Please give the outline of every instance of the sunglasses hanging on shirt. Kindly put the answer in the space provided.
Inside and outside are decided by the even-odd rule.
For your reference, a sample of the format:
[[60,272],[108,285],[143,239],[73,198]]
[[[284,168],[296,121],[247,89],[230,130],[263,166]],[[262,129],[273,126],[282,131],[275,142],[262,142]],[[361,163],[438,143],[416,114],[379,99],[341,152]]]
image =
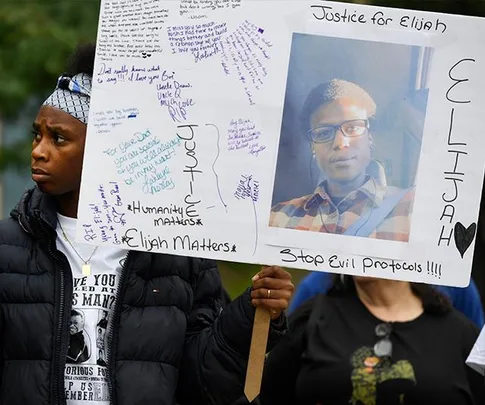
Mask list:
[[392,351],[393,347],[390,338],[392,331],[392,324],[388,323],[381,323],[376,326],[375,331],[376,336],[381,339],[374,345],[374,354],[378,357],[392,357]]

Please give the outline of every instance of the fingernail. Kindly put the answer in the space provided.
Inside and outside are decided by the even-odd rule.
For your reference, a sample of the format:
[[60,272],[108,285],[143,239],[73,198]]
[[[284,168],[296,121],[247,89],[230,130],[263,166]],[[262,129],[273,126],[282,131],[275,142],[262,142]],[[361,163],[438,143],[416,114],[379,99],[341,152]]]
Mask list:
[[258,280],[259,278],[259,274],[256,274],[256,275],[252,277],[252,280],[253,282]]

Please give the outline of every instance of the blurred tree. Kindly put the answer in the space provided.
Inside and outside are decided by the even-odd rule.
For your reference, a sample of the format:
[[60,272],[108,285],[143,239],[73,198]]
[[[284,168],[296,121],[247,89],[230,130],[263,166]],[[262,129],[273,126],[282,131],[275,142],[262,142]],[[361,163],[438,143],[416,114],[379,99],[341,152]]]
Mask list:
[[15,115],[32,95],[40,95],[52,89],[52,84],[65,65],[66,59],[78,42],[94,41],[96,37],[100,0],[38,0],[34,1],[16,0],[0,0],[0,114],[5,118]]
[[25,168],[26,162],[30,162],[28,158],[30,154],[31,143],[30,139],[23,139],[12,144],[4,147],[0,147],[0,174],[8,168],[21,170]]
[[[0,0],[0,126],[3,119],[15,118],[31,97],[42,97],[50,91],[59,73],[63,70],[67,58],[77,44],[82,42],[95,41],[99,14],[100,0]],[[24,166],[28,152],[30,140],[21,140],[11,145],[0,147],[0,173],[6,169]]]

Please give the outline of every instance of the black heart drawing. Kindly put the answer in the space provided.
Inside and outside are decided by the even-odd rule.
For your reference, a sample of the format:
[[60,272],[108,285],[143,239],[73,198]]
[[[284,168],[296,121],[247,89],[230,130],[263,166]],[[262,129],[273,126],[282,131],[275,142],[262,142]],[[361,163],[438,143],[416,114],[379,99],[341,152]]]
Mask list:
[[467,250],[471,244],[475,236],[477,225],[476,223],[472,223],[468,228],[465,228],[463,224],[457,221],[454,228],[454,237],[456,246],[462,258]]

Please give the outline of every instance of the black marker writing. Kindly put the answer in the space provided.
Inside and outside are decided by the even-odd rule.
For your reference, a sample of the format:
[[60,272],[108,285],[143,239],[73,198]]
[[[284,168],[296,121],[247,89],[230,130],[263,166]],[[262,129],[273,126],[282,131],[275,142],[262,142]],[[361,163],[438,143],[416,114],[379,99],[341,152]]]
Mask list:
[[400,20],[400,26],[407,28],[413,28],[418,31],[435,31],[443,33],[447,30],[447,25],[442,21],[438,17],[435,21],[427,20],[423,17],[420,18],[415,16],[403,16]]
[[427,261],[426,265],[427,269],[427,274],[438,278],[441,279],[441,264],[438,264],[433,262]]
[[223,241],[216,241],[210,238],[191,238],[189,235],[177,236],[170,239],[166,239],[159,236],[153,236],[149,234],[145,234],[141,231],[135,228],[130,228],[125,233],[123,237],[123,241],[128,247],[133,248],[141,247],[148,252],[153,251],[162,251],[171,249],[175,251],[211,252],[224,252],[222,253],[236,252],[236,245]]
[[[286,263],[293,263],[298,262],[315,265],[313,266],[317,267],[325,263],[325,260],[323,256],[319,254],[310,254],[306,253],[301,249],[297,252],[294,253],[291,249],[284,249],[279,252],[283,256],[281,260]],[[355,269],[356,267],[355,258],[343,258],[336,255],[333,255],[328,258],[327,262],[329,267],[333,269]]]
[[445,203],[441,211],[440,222],[447,221],[447,223],[442,224],[438,240],[438,246],[444,244],[449,247],[453,234],[453,228],[452,224],[456,210],[454,203],[459,199],[460,184],[464,183],[465,179],[465,173],[461,168],[463,163],[463,159],[468,155],[467,148],[467,143],[460,139],[454,131],[454,124],[456,117],[456,109],[455,105],[472,103],[469,99],[459,99],[454,95],[463,88],[461,85],[469,81],[469,78],[461,76],[457,77],[455,70],[466,62],[475,62],[475,60],[470,58],[466,58],[458,61],[449,69],[448,76],[452,82],[446,93],[446,98],[453,106],[451,106],[447,140],[449,162],[449,169],[443,172],[445,181],[448,186],[448,190],[442,193],[441,200]]
[[155,227],[166,226],[172,226],[176,225],[183,226],[202,226],[202,220],[200,219],[195,219],[191,218],[185,219],[181,219],[178,217],[171,216],[173,217],[165,218],[156,218],[152,221]]
[[182,250],[210,252],[222,252],[227,253],[231,251],[231,245],[227,242],[216,242],[209,238],[196,239],[192,239],[187,235],[182,236],[178,236],[173,238],[173,250]]
[[167,206],[148,206],[144,205],[138,200],[131,203],[127,205],[127,209],[134,214],[141,214],[141,213],[145,214],[166,215],[179,215],[184,218],[184,208],[178,206],[174,204],[171,204]]
[[135,228],[129,228],[125,233],[122,238],[123,243],[129,247],[134,249],[140,247],[140,246],[144,249],[149,252],[155,250],[168,249],[169,246],[167,240],[160,237],[159,236],[155,237],[148,235],[142,234],[144,233]]
[[295,254],[291,249],[287,248],[280,251],[280,254],[283,256],[281,260],[286,263],[292,263],[299,262],[308,264],[312,264],[317,267],[325,262],[324,257],[318,254],[316,255],[307,254],[302,250]]
[[423,271],[421,263],[414,262],[410,263],[405,261],[400,262],[395,260],[381,260],[373,258],[367,257],[362,259],[363,274],[370,270],[384,270],[389,269],[394,273],[397,271],[407,271],[420,273]]
[[311,4],[310,9],[313,17],[318,21],[345,24],[371,24],[378,27],[387,27],[391,26],[412,29],[416,31],[433,31],[443,33],[447,30],[447,25],[439,18],[429,20],[424,17],[409,15],[403,15],[399,18],[395,19],[386,15],[384,11],[377,11],[368,19],[365,12],[351,11],[346,7],[339,9],[336,5],[335,7],[321,4]]
[[356,268],[355,263],[355,259],[353,258],[346,258],[344,259],[340,258],[336,255],[333,255],[329,258],[328,263],[330,268],[335,269],[343,269],[350,268],[354,269]]
[[378,26],[388,25],[391,21],[392,23],[393,19],[384,15],[385,14],[381,11],[377,11],[372,17],[371,20],[374,25],[380,25]]
[[365,16],[364,14],[357,14],[357,12],[349,13],[346,7],[343,12],[337,12],[332,10],[334,9],[330,6],[316,5],[310,5],[313,12],[313,16],[318,20],[325,20],[331,22],[339,22],[362,23],[366,23]]
[[448,75],[450,79],[454,82],[452,86],[450,87],[446,93],[446,96],[447,100],[453,103],[458,104],[464,104],[471,103],[471,100],[458,100],[451,98],[450,93],[454,90],[456,85],[457,86],[461,84],[462,83],[467,82],[470,80],[467,78],[463,78],[459,79],[455,77],[454,76],[454,70],[462,64],[462,63],[467,62],[471,62],[475,63],[475,59],[467,58],[466,58],[459,61],[454,65],[452,67],[449,71]]
[[179,225],[184,226],[202,226],[203,224],[201,219],[188,218],[192,212],[192,207],[184,206],[186,207],[179,206],[172,204],[165,206],[147,206],[142,204],[141,201],[137,200],[127,205],[127,209],[135,215],[141,214],[152,215],[154,216],[153,223],[154,227]]
[[182,172],[188,174],[189,178],[189,193],[185,196],[184,201],[186,205],[185,209],[186,215],[192,218],[199,217],[196,207],[201,201],[193,197],[197,174],[203,174],[202,170],[198,169],[198,165],[199,163],[196,152],[196,148],[197,144],[194,140],[195,134],[194,128],[199,127],[196,125],[183,125],[178,127],[178,130],[189,129],[190,133],[182,136],[177,131],[177,135],[184,143],[184,145],[188,162]]
[[306,252],[302,249],[296,249],[286,248],[279,251],[282,263],[298,263],[310,265],[316,268],[320,268],[323,270],[322,265],[334,270],[346,270],[350,273],[354,270],[359,270],[365,274],[377,271],[388,271],[393,273],[400,272],[411,272],[419,274],[426,274],[437,278],[441,278],[441,264],[429,261],[424,264],[417,261],[406,261],[390,259],[381,259],[370,257],[363,257],[359,259],[351,257],[341,256],[334,254],[327,258],[320,254],[310,253]]

